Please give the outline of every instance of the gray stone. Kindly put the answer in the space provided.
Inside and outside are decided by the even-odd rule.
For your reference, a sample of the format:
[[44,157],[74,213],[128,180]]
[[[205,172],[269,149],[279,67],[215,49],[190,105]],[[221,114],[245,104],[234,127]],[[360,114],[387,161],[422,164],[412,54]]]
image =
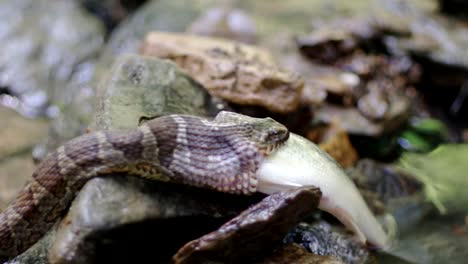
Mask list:
[[[58,228],[57,234],[50,253],[50,262],[55,263],[98,263],[102,261],[121,262],[125,259],[129,262],[148,259],[155,262],[167,259],[184,243],[214,228],[225,220],[227,216],[232,216],[259,199],[221,193],[159,182],[153,182],[133,177],[124,176],[116,177],[97,178],[87,183],[73,203],[69,212]],[[121,247],[126,247],[124,251],[115,250]]]
[[98,88],[98,92],[100,99],[94,121],[90,127],[92,129],[129,128],[137,126],[142,120],[175,113],[198,115],[206,115],[205,107],[208,103],[208,95],[204,89],[192,79],[178,69],[176,65],[168,61],[132,55],[126,55],[118,58],[108,75]]

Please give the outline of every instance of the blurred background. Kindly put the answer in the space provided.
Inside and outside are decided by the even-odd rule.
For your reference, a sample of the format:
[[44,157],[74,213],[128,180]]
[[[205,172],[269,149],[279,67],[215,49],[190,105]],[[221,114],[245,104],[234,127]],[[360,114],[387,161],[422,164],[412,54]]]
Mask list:
[[304,82],[299,106],[291,111],[276,112],[266,107],[225,102],[225,108],[256,116],[271,116],[287,125],[289,129],[317,143],[341,164],[359,187],[376,212],[390,212],[398,225],[400,241],[395,255],[416,263],[464,263],[468,257],[468,196],[465,190],[468,185],[468,66],[468,2],[461,0],[366,0],[344,1],[318,0],[222,1],[194,0],[190,1],[152,0],[0,0],[0,140],[0,209],[4,208],[32,173],[37,162],[62,143],[85,132],[95,111],[97,86],[118,56],[125,54],[142,54],[142,41],[150,31],[164,31],[223,38],[268,49],[277,65],[300,75]]

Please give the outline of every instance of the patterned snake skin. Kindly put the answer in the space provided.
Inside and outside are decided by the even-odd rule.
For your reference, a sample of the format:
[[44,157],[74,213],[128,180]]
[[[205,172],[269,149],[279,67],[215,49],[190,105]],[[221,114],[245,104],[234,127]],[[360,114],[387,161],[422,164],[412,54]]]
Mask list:
[[49,154],[32,175],[32,180],[26,184],[17,197],[0,215],[0,259],[7,259],[18,255],[40,239],[64,212],[77,193],[88,180],[94,177],[112,173],[125,172],[142,177],[155,180],[169,181],[214,189],[225,192],[244,194],[254,193],[257,189],[256,171],[262,159],[287,139],[289,135],[288,130],[282,125],[269,118],[262,119],[249,117],[229,112],[221,112],[212,120],[206,120],[198,117],[182,115],[173,115],[157,118],[147,122],[135,129],[92,132],[73,139]]

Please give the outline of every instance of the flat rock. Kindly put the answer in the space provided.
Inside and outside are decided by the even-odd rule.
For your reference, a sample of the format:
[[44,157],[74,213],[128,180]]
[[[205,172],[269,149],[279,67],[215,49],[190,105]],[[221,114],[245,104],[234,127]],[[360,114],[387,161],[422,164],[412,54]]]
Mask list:
[[177,252],[173,259],[175,263],[202,263],[219,261],[221,263],[237,263],[249,261],[271,251],[280,244],[283,237],[290,229],[305,217],[311,214],[317,206],[321,196],[321,191],[317,188],[304,187],[303,188],[276,193],[267,197],[260,202],[249,208],[225,224],[215,231],[188,243]]
[[217,96],[227,101],[243,105],[256,105],[261,106],[273,112],[286,113],[296,110],[299,106],[303,83],[299,75],[278,67],[269,53],[259,48],[236,42],[213,38],[195,36],[161,32],[151,32],[146,37],[139,52],[143,55],[152,56],[173,60],[180,67],[205,87],[211,95]]

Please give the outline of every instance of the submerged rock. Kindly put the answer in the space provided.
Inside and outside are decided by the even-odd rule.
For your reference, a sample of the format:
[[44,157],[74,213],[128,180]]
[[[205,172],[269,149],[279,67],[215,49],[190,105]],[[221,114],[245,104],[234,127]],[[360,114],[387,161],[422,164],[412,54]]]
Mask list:
[[321,191],[317,188],[306,187],[298,189],[278,193],[268,196],[259,203],[251,207],[238,216],[226,223],[217,230],[187,244],[179,250],[173,258],[175,263],[203,263],[213,261],[236,263],[237,262],[250,261],[272,251],[274,247],[280,244],[283,237],[292,227],[305,217],[311,214],[313,210],[317,207],[321,196]]

